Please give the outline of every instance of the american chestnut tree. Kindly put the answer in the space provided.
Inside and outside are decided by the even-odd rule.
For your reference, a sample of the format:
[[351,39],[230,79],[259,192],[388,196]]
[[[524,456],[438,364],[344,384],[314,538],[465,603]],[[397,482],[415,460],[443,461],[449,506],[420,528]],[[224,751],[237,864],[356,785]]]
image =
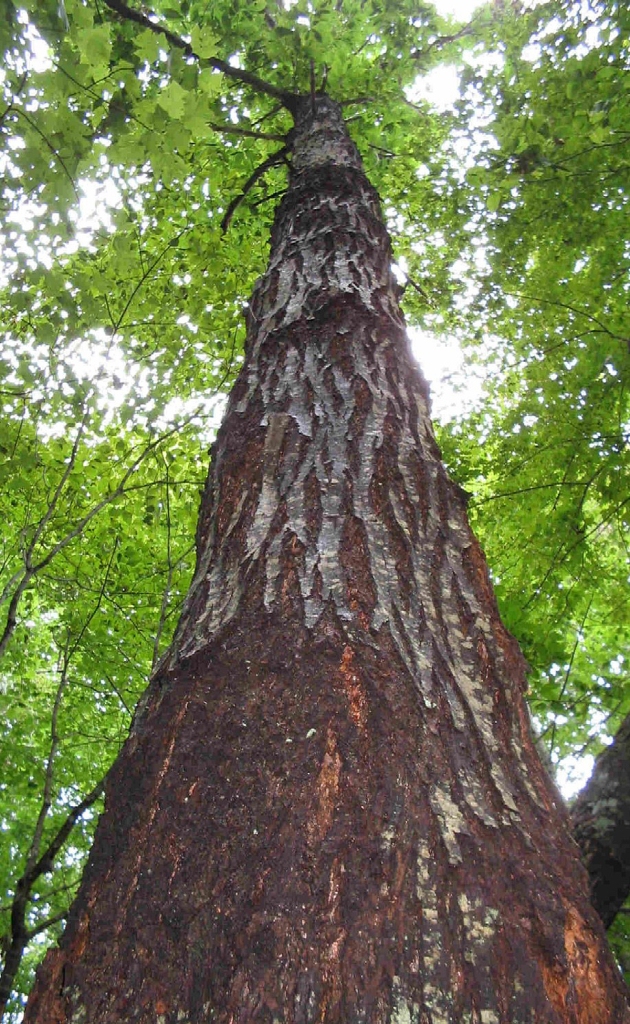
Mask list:
[[[107,784],[106,812],[60,949],[49,954],[26,1014],[29,1021],[226,1020],[610,1021],[626,1019],[625,999],[589,898],[564,810],[533,750],[524,703],[525,663],[498,616],[483,557],[467,523],[465,494],[446,475],[432,434],[425,383],[409,353],[385,217],[409,269],[410,315],[458,308],[450,266],[463,245],[475,198],[447,183],[443,149],[449,125],[412,101],[404,89],[444,52],[479,29],[451,30],[431,10],[402,5],[158,5],[153,13],[112,0],[100,5],[34,5],[31,17],[50,48],[44,55],[26,14],[9,7],[6,25],[23,49],[11,45],[5,114],[8,286],[3,300],[13,342],[6,360],[6,451],[23,475],[6,508],[17,525],[5,550],[7,617],[1,643],[10,681],[22,673],[25,693],[11,703],[9,777],[24,795],[12,824],[24,845],[11,902],[2,995],[5,1002],[27,945],[65,916],[64,896],[76,883],[78,852],[103,788],[101,781],[149,663],[153,676]],[[163,651],[186,589],[198,499],[199,427],[211,396],[237,377],[213,451],[196,533],[196,568],[172,645]],[[22,755],[36,703],[50,708],[32,748],[47,753],[35,770]]]

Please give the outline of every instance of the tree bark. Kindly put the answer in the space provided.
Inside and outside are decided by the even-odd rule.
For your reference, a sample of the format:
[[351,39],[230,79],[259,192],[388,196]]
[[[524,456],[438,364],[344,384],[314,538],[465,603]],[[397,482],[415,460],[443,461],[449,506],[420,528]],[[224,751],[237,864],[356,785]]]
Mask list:
[[26,1012],[26,1024],[195,1024],[199,1022],[287,1024],[618,1024],[630,1021],[624,990],[587,893],[587,882],[565,813],[533,748],[523,696],[525,662],[500,621],[481,551],[469,528],[461,493],[445,474],[431,429],[427,389],[410,353],[377,195],[367,180],[336,104],[320,95],[295,102],[290,187],[275,217],[269,266],[250,302],[246,360],[216,442],[200,515],[196,572],[171,651],[153,679],[132,733],[108,780],[106,809],[60,949],[48,954]]
[[591,778],[579,795],[572,810],[574,834],[582,853],[582,858],[590,877],[592,901],[607,929],[630,894],[630,714],[624,721],[613,741],[597,758]]

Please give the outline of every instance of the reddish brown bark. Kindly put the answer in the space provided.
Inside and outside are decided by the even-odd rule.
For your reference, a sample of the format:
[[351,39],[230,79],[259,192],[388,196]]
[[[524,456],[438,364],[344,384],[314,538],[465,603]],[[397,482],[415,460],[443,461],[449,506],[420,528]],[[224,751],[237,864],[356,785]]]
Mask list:
[[365,178],[336,106],[321,96],[313,113],[310,97],[296,104],[290,188],[276,215],[269,269],[255,291],[250,310],[247,357],[214,449],[199,525],[198,567],[171,653],[152,682],[142,711],[108,782],[107,804],[80,892],[59,950],[48,955],[25,1015],[27,1024],[195,1024],[199,1022],[289,1024],[612,1024],[630,1021],[624,991],[587,894],[587,884],[568,825],[532,744],[523,697],[524,659],[499,619],[482,553],[471,535],[460,493],[448,479],[431,433],[426,386],[409,352],[377,196]]

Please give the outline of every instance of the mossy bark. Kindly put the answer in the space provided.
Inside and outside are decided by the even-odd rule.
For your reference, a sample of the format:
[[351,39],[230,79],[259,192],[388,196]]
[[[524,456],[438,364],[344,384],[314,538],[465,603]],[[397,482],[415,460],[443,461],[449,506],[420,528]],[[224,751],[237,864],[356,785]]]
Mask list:
[[532,744],[524,700],[523,657],[500,621],[482,554],[470,531],[461,494],[443,469],[430,424],[427,387],[410,353],[377,195],[366,178],[337,106],[324,96],[296,102],[290,186],[275,218],[269,267],[251,298],[246,359],[217,439],[199,521],[197,570],[171,651],[152,682],[131,735],[109,778],[106,808],[61,947],[48,955],[26,1013],[26,1024],[244,1024],[255,1021],[271,1024],[612,1024],[630,1021],[624,991],[587,893],[587,883],[567,821]]

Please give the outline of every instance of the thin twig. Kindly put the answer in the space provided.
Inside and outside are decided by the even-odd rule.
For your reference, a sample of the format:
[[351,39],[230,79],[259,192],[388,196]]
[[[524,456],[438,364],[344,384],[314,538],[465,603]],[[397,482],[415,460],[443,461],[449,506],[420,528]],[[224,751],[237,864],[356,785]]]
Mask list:
[[168,569],[166,583],[163,593],[157,627],[154,640],[151,671],[153,671],[159,660],[159,650],[161,637],[163,632],[170,595],[174,571],[174,565],[172,561],[171,542],[171,520],[169,468],[168,464],[165,459],[166,485],[165,484],[166,503],[167,550],[167,563]]
[[562,302],[558,300],[546,299],[542,297],[537,297],[521,292],[505,292],[504,294],[520,298],[524,298],[536,302],[540,302],[562,308],[574,313],[576,315],[582,316],[598,325],[603,333],[607,334],[610,337],[625,344],[630,348],[630,338],[618,335],[607,328],[605,324],[594,315],[585,310],[567,303]]
[[264,133],[241,128],[231,125],[222,125],[211,122],[208,122],[208,126],[219,133],[230,134],[258,139],[285,142],[286,136],[279,133]]
[[89,418],[89,410],[86,408],[81,419],[68,461],[47,508],[45,513],[40,520],[35,530],[24,559],[26,568],[30,569],[32,565],[31,558],[40,539],[54,512],[64,487],[74,467],[78,452],[79,445]]
[[497,492],[485,498],[477,498],[474,502],[475,505],[480,505],[503,498],[516,496],[535,491],[565,486],[572,487],[583,487],[585,482],[582,480],[577,481],[561,480],[559,481],[552,481],[548,483],[538,484],[512,490],[501,492]]
[[27,941],[30,941],[39,934],[47,930],[54,925],[66,919],[69,911],[66,909],[45,920],[27,932]]
[[411,285],[413,289],[421,295],[429,305],[432,305],[432,301],[426,291],[412,278],[407,275],[405,282],[406,285]]
[[271,168],[281,163],[286,157],[288,153],[287,147],[283,147],[282,149],[273,154],[259,166],[255,170],[246,183],[241,194],[233,199],[230,203],[220,225],[222,233],[226,233],[228,229],[230,222],[236,210],[244,200],[249,192],[260,178]]
[[310,64],[310,84],[311,106],[312,114],[315,115],[316,111],[316,93],[315,70],[314,60],[311,57]]
[[361,97],[352,98],[340,101],[339,106],[343,108],[343,107],[351,105],[356,105],[366,103],[375,103],[376,101],[373,97],[365,96],[359,96]]
[[[12,991],[15,978],[20,966],[27,943],[32,936],[45,928],[28,930],[26,926],[26,915],[31,896],[32,889],[37,879],[51,870],[54,860],[66,841],[80,817],[99,799],[103,792],[105,780],[103,778],[81,802],[72,809],[46,849],[43,855],[18,879],[11,908],[11,940],[8,946],[0,979],[0,1019],[2,1018]],[[45,927],[50,927],[54,920],[49,919]]]
[[0,116],[0,126],[1,128],[5,120],[11,111],[15,109],[15,99],[19,96],[23,89],[28,77],[28,72],[25,72],[22,76],[18,84],[17,88],[13,93],[11,101]]
[[[582,633],[593,602],[593,596],[590,597],[586,610],[579,626],[576,630],[576,635],[575,640],[560,691],[557,697],[558,702],[562,701],[567,688],[575,657],[582,637]],[[554,751],[556,730],[556,720],[554,719],[552,726],[550,739],[548,744],[550,757],[552,757]]]
[[105,299],[113,331],[110,341],[110,346],[123,325],[123,321],[133,302],[137,294],[149,277],[157,267],[169,249],[174,247],[182,236],[192,228],[186,227],[171,239],[167,243],[148,267],[142,273],[138,281],[134,286],[130,294],[123,307],[122,311],[117,318],[113,317],[108,304],[106,295]]
[[437,37],[430,42],[425,48],[411,53],[412,59],[419,60],[428,55],[433,49],[442,47],[456,41],[472,33],[474,26],[473,21],[455,33]]
[[58,719],[61,702],[68,680],[68,674],[71,660],[91,622],[101,607],[119,540],[116,537],[96,602],[83,624],[72,645],[68,636],[64,645],[61,675],[53,706],[51,718],[51,743],[45,771],[44,787],[42,803],[34,831],[32,841],[26,858],[25,875],[29,874],[40,855],[42,837],[46,819],[52,805],[52,795],[54,775],[54,764],[59,744]]
[[77,524],[56,543],[40,561],[25,568],[9,604],[5,626],[0,639],[0,656],[3,655],[17,625],[17,612],[21,598],[33,578],[50,564],[53,559],[73,540],[80,535],[88,524],[106,507],[127,492],[126,483],[148,455],[194,419],[199,410],[194,410],[178,424],[150,443],[133,462],[123,475],[117,487],[98,502],[79,520]]
[[71,174],[63,159],[44,133],[39,127],[25,112],[21,107],[15,107],[16,112],[27,121],[27,122],[41,138],[50,151],[54,156],[66,175],[70,182],[76,199],[80,201],[80,196],[75,184],[74,179]]

